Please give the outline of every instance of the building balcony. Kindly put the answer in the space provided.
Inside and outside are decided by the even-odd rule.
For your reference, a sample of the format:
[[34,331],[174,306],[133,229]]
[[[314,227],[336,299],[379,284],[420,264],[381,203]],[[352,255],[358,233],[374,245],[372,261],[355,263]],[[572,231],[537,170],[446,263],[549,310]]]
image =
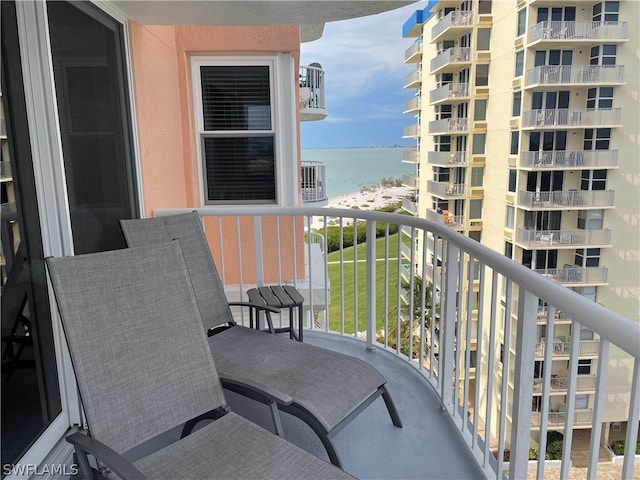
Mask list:
[[[580,427],[587,428],[591,426],[593,417],[593,412],[589,409],[581,409],[574,412],[572,424],[576,427]],[[555,430],[560,427],[565,425],[567,418],[567,412],[562,412],[549,412],[547,415],[547,422],[548,426]],[[532,429],[539,429],[541,426],[541,418],[542,414],[539,412],[532,412],[531,421],[531,425]]]
[[466,196],[466,184],[455,184],[447,182],[440,182],[428,180],[427,183],[427,192],[432,195],[442,198],[451,198],[462,197]]
[[301,164],[301,176],[302,180],[301,187],[303,204],[311,206],[323,206],[328,204],[328,199],[326,191],[326,165],[321,162],[307,162],[303,161]]
[[611,190],[570,190],[566,191],[554,191],[540,192],[518,191],[518,207],[527,210],[557,210],[570,208],[583,210],[593,208],[612,208],[615,206],[614,201],[615,191]]
[[[570,323],[574,320],[565,313],[560,310],[555,310],[553,313],[554,324],[560,324]],[[547,324],[550,320],[549,316],[550,312],[547,308],[542,308],[538,310],[537,317],[537,322],[540,324]]]
[[405,163],[418,164],[419,162],[419,152],[416,150],[405,150],[403,153],[403,157],[402,162]]
[[596,169],[605,169],[618,168],[618,150],[567,150],[557,151],[554,150],[550,151],[521,152],[519,168],[526,170],[573,170]]
[[611,109],[541,109],[528,111],[524,112],[522,123],[522,129],[529,130],[562,129],[579,128],[613,128],[622,126],[621,118],[622,108],[613,108]]
[[417,202],[408,198],[404,198],[403,197],[401,206],[403,210],[407,211],[413,215],[417,214]]
[[[595,392],[596,388],[596,375],[577,375],[575,388],[576,392]],[[556,375],[552,375],[550,386],[550,394],[566,394],[568,387],[568,382],[569,378],[566,376],[560,377]],[[543,378],[534,378],[533,389],[534,395],[542,393],[543,387]]]
[[544,269],[536,269],[535,271],[541,275],[565,286],[589,286],[606,285],[608,277],[608,267],[578,267],[569,265],[562,268]]
[[[547,342],[538,342],[535,347],[535,358],[542,360],[545,356],[545,352],[547,348],[552,349],[552,357],[569,357],[571,353],[571,341],[564,339],[564,337],[559,337],[550,342],[550,346],[547,346]],[[592,358],[598,356],[598,352],[600,341],[598,340],[580,340],[578,343],[578,356]]]
[[584,230],[580,229],[568,230],[530,230],[518,228],[516,234],[516,244],[522,248],[539,250],[550,249],[561,249],[597,247],[599,248],[611,246],[611,230],[607,229],[593,230]]
[[533,44],[542,43],[552,45],[560,45],[606,43],[618,43],[628,41],[627,22],[603,22],[581,21],[577,22],[561,21],[545,21],[537,24],[530,28],[528,34],[528,43]]
[[413,174],[404,174],[402,177],[402,184],[406,186],[414,189],[418,188],[419,184],[419,180],[417,175]]
[[624,84],[624,66],[616,65],[542,65],[527,71],[525,77],[525,88],[551,86],[555,87],[560,86],[614,86]]
[[469,98],[469,83],[463,83],[461,84],[446,84],[430,92],[430,104],[438,104],[446,102],[449,103],[451,102],[462,101]]
[[459,152],[452,152],[428,151],[428,160],[430,164],[439,166],[448,167],[465,166],[467,163],[466,156],[466,152],[463,151]]
[[408,114],[414,113],[419,111],[421,106],[421,98],[418,96],[416,96],[405,102],[403,110],[403,113]]
[[421,69],[417,68],[413,71],[404,77],[403,88],[407,89],[410,88],[419,88],[422,82],[422,74]]
[[459,38],[465,31],[469,30],[472,24],[473,16],[472,11],[454,10],[445,15],[431,30],[431,43],[435,43]]
[[447,118],[429,122],[428,127],[428,133],[432,135],[445,135],[455,133],[464,133],[468,132],[468,118]]
[[[610,394],[597,379],[588,423],[569,400],[586,391],[577,386],[567,390],[563,413],[557,402],[542,406],[539,412],[531,412],[535,372],[538,304],[542,302],[591,330],[601,340],[590,348],[598,353],[600,344],[607,343],[597,364],[616,363],[632,385],[640,383],[640,326],[603,307],[556,284],[548,279],[442,224],[422,218],[374,212],[312,207],[286,208],[227,207],[198,209],[213,245],[212,251],[230,300],[242,300],[258,278],[265,282],[293,284],[304,296],[305,342],[361,358],[375,367],[388,381],[388,387],[405,425],[402,429],[393,427],[379,398],[332,439],[347,472],[361,478],[505,478],[527,478],[531,432],[538,429],[542,438],[551,428],[570,436],[571,432],[562,418],[576,418],[578,426],[590,426],[596,438],[601,437],[604,406]],[[430,271],[435,287],[430,300],[437,308],[439,319],[425,326],[418,320],[427,317],[426,305],[415,305],[414,328],[403,330],[391,313],[395,300],[407,293],[398,275],[411,279]],[[322,225],[314,225],[314,237],[333,225],[344,230],[357,219],[367,234],[354,252],[341,248],[333,254],[304,242],[311,236],[309,218],[323,218]],[[390,226],[411,230],[411,238],[435,236],[440,260],[427,256],[423,262],[403,260],[393,246],[402,243]],[[458,324],[468,318],[463,302],[458,303],[457,290],[476,291],[484,298],[483,333],[471,339]],[[285,437],[324,458],[322,445],[288,415],[283,418]],[[232,409],[254,415],[258,422],[271,428],[269,410],[231,398]],[[638,425],[637,393],[631,393],[615,420]],[[501,333],[505,318],[514,318],[510,334],[505,335],[505,351],[510,352],[501,359],[501,345],[494,333]],[[595,479],[602,468],[598,463],[598,442],[585,455],[592,463],[590,476]],[[477,282],[465,263],[467,258],[480,259],[484,271]],[[544,370],[542,390],[534,392],[543,399],[550,398],[551,367]],[[629,451],[618,477],[632,478],[634,455]],[[293,249],[273,248],[276,237],[297,246]],[[272,316],[275,326],[288,323],[288,312]],[[476,368],[461,357],[473,350],[477,351]],[[567,373],[566,385],[581,385],[576,372]],[[238,281],[228,279],[237,267],[248,273]],[[277,266],[300,265],[296,273],[281,273]],[[628,429],[626,441],[635,446],[638,430]],[[492,279],[508,279],[510,288],[502,290]],[[181,213],[191,209],[157,210],[158,215]],[[508,468],[501,459],[504,448],[511,450]],[[499,383],[498,370],[509,374],[508,382]],[[474,375],[483,388],[473,388],[470,380]],[[249,320],[236,313],[237,322],[247,324]],[[545,477],[544,464],[539,465],[538,476]],[[247,248],[234,248],[242,238]],[[407,331],[399,341],[394,332]],[[433,442],[433,431],[438,431],[437,442]],[[564,460],[568,461],[571,452],[564,452]],[[419,273],[416,264],[421,262],[423,271]],[[318,282],[307,280],[319,274]],[[498,450],[497,461],[490,450]],[[509,418],[499,412],[510,411]]]
[[417,124],[413,124],[415,125],[409,125],[404,127],[403,130],[403,138],[415,138],[419,137],[419,129]]
[[434,210],[427,208],[426,215],[427,220],[433,221],[435,223],[449,227],[455,230],[464,230],[465,226],[465,215],[452,215],[447,211],[443,211],[442,213],[438,213]]
[[430,73],[432,74],[453,72],[463,67],[471,64],[471,48],[465,47],[453,47],[444,51],[431,60],[430,65]]
[[299,73],[300,101],[300,119],[303,121],[315,121],[324,119],[328,114],[325,102],[325,74],[323,69],[319,66],[300,66]]
[[417,63],[421,61],[422,57],[422,41],[419,37],[405,52],[405,58],[404,63]]

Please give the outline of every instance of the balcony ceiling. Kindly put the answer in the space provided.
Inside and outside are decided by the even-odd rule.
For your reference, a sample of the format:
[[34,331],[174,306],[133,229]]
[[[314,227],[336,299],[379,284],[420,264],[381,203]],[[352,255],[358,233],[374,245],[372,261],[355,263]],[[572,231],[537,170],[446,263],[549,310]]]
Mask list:
[[369,1],[362,0],[341,2],[319,0],[297,1],[277,1],[265,0],[255,1],[233,0],[173,0],[159,1],[137,0],[113,0],[111,3],[127,17],[143,25],[301,25],[301,41],[306,42],[321,38],[324,23],[367,16],[395,9],[415,2],[415,0]]

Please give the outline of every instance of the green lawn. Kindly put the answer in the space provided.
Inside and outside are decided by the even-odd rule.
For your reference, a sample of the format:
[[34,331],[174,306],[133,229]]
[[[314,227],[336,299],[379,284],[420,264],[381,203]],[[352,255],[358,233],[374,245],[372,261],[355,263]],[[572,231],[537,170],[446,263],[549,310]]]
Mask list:
[[[357,248],[357,258],[362,261],[357,261],[357,290],[354,298],[354,247],[344,248],[343,253],[343,274],[339,263],[331,263],[340,261],[340,252],[333,252],[328,255],[328,271],[330,284],[329,330],[341,331],[342,311],[344,308],[344,331],[348,333],[354,333],[355,320],[354,309],[357,305],[358,319],[357,331],[364,331],[366,324],[366,264],[364,260],[366,255],[366,244],[359,244]],[[376,265],[376,288],[377,296],[376,305],[377,331],[383,327],[385,310],[384,296],[385,288],[388,293],[388,310],[397,307],[398,271],[398,264],[396,259],[398,255],[398,245],[397,234],[389,236],[388,242],[388,253],[387,258],[394,259],[388,263],[388,281],[385,277],[385,262],[379,260]],[[376,258],[385,259],[385,238],[378,238],[376,242]],[[344,298],[342,298],[342,288],[344,288]]]

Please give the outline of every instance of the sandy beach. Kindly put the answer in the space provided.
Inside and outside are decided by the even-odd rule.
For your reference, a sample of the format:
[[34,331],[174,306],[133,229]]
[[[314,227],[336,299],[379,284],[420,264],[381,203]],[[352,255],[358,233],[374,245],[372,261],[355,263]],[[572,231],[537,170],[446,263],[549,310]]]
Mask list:
[[[373,211],[391,204],[398,203],[405,197],[411,194],[414,190],[409,187],[403,186],[383,186],[349,193],[333,199],[330,199],[327,208],[337,208],[352,209],[357,208],[364,211]],[[312,228],[320,228],[324,225],[322,217],[314,217],[312,225]],[[345,225],[348,224],[345,220]]]

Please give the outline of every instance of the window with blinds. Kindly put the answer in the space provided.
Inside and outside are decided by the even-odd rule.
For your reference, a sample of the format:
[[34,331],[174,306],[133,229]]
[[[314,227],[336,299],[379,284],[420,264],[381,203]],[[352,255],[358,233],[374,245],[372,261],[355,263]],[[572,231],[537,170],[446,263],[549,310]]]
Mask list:
[[269,65],[199,65],[201,103],[201,126],[200,134],[206,204],[236,203],[276,203],[276,189],[275,134],[272,103],[271,74]]

